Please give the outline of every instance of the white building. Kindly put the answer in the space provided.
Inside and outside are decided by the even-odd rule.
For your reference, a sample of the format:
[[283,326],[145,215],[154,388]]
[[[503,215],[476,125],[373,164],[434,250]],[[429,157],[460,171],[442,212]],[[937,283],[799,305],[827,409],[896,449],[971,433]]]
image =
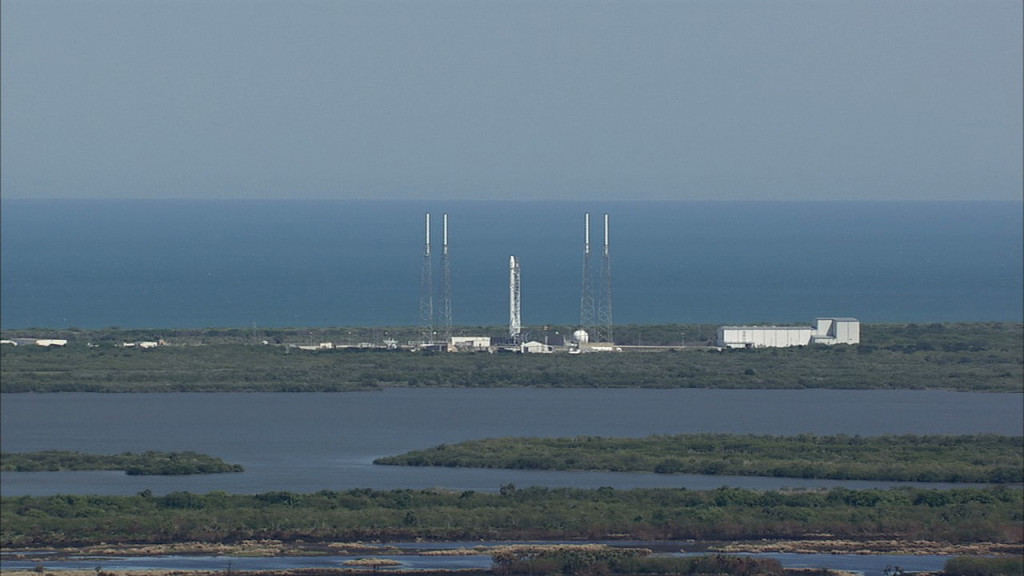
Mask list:
[[336,346],[331,342],[321,342],[314,345],[298,345],[297,348],[304,350],[310,351],[327,350],[333,350]]
[[578,345],[578,350],[583,353],[596,352],[620,352],[621,348],[617,347],[613,342],[583,342]]
[[815,332],[812,336],[812,343],[827,344],[860,344],[860,322],[854,318],[817,318],[816,323]]
[[530,342],[523,343],[520,348],[523,353],[550,353],[553,351],[551,346],[537,341],[528,341]]
[[128,348],[134,348],[136,347],[144,349],[152,349],[165,344],[166,343],[162,340],[158,341],[151,341],[129,342],[124,342],[121,347]]
[[736,348],[752,348],[802,346],[812,344],[858,344],[860,340],[860,322],[854,318],[817,318],[814,327],[794,326],[724,326],[719,328],[717,342],[719,347]]
[[487,350],[491,345],[491,338],[487,336],[452,336],[450,342],[450,347],[455,350]]
[[24,338],[17,338],[13,339],[8,339],[0,340],[0,344],[9,344],[14,346],[25,345],[35,345],[44,347],[59,346],[61,347],[66,346],[68,341],[65,339],[46,339]]

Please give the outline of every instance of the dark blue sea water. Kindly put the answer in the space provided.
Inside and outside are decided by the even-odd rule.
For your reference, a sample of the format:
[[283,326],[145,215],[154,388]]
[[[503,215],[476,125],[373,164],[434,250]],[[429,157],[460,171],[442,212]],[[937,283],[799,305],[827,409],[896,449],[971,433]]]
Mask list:
[[[808,322],[818,316],[852,316],[868,322],[1022,321],[1024,225],[1021,202],[900,203],[772,202],[523,202],[2,200],[2,204],[2,327],[172,327],[393,326],[418,324],[424,212],[433,215],[433,277],[440,280],[440,214],[448,211],[455,325],[503,325],[508,319],[508,257],[515,254],[522,263],[522,311],[524,325],[575,325],[579,319],[584,211],[592,213],[594,248],[602,242],[600,214],[610,214],[615,323],[707,323]],[[592,264],[600,268],[600,249]]]

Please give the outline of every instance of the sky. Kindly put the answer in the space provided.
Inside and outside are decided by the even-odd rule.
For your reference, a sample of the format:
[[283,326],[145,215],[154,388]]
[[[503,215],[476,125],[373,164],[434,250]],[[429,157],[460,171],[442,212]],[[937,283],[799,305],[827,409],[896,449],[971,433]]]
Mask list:
[[0,191],[4,198],[207,198],[677,200],[1017,200],[1022,198],[1022,21],[1021,0],[227,0],[0,0]]

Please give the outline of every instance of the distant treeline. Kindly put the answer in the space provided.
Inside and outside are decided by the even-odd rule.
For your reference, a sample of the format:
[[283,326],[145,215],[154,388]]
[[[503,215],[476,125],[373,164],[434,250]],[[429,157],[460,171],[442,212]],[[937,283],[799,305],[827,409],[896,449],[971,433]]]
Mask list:
[[1024,576],[1024,556],[1019,555],[1014,557],[977,557],[961,556],[952,558],[946,561],[942,573],[946,576]]
[[0,470],[17,472],[123,470],[129,475],[180,475],[243,472],[242,465],[229,464],[218,458],[189,451],[179,452],[163,452],[149,451],[141,453],[125,453],[113,455],[86,454],[73,451],[42,451],[25,453],[0,453]]
[[1024,482],[1024,438],[992,435],[941,436],[889,435],[875,437],[798,435],[794,436],[768,436],[713,434],[663,435],[642,438],[611,438],[588,436],[568,438],[501,438],[470,441],[376,459],[375,464],[397,465],[562,470],[643,471],[648,472],[894,481],[941,482],[1015,483]]
[[[511,546],[492,553],[493,566],[492,572],[499,576],[555,576],[668,575],[679,576],[702,575],[757,576],[784,576],[788,573],[777,559],[731,556],[716,554],[688,557],[652,556],[649,549],[593,545],[551,545],[547,546]],[[829,576],[834,573],[827,572],[819,576]]]
[[941,541],[957,544],[976,542],[1021,544],[1024,501],[1020,487],[973,488],[934,490],[908,488],[860,490],[758,491],[723,487],[708,491],[666,488],[622,490],[530,487],[522,490],[507,484],[497,493],[408,490],[381,491],[366,489],[310,493],[275,492],[247,495],[216,492],[201,494],[179,492],[158,496],[145,492],[135,496],[28,496],[0,498],[0,544],[4,549],[117,543],[224,542],[257,539],[315,542],[354,540],[607,540],[684,540],[799,539],[815,533],[856,540],[884,539]]
[[[824,569],[787,569],[775,558],[713,554],[690,556],[651,555],[650,550],[634,548],[587,545],[560,545],[556,546],[513,546],[493,554],[493,574],[500,576],[608,576],[618,575],[639,576],[648,575],[695,576],[699,575],[760,576],[837,576],[841,573]],[[967,557],[961,556],[948,559],[939,575],[950,576],[1024,576],[1024,557]],[[896,565],[883,571],[886,575],[900,576],[905,573]]]
[[[310,352],[272,344],[277,341],[358,343],[365,334],[354,329],[321,329],[299,341],[298,329],[272,338],[269,345],[260,344],[272,331],[222,330],[197,331],[187,339],[178,331],[108,331],[41,333],[35,335],[68,338],[67,348],[0,345],[0,392],[326,391],[368,390],[391,387],[527,387],[734,388],[949,389],[969,391],[1024,391],[1024,325],[1003,323],[914,325],[863,325],[862,344],[723,351],[699,347],[659,352],[568,354],[437,353],[351,348]],[[616,328],[617,339],[644,344],[676,344],[695,341],[686,334],[699,334],[702,339],[714,332],[714,326],[667,325]],[[165,338],[167,345],[149,349],[116,347],[119,342]],[[393,337],[387,330],[362,329],[380,336]],[[24,335],[31,331],[4,332],[4,338]],[[206,345],[181,345],[194,340]],[[472,334],[472,328],[456,331]]]

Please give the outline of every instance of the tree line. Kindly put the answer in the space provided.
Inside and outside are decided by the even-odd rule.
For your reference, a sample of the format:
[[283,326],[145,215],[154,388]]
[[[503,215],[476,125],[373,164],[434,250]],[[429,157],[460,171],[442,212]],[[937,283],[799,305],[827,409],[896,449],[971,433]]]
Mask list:
[[728,574],[732,576],[784,576],[787,572],[778,560],[767,558],[744,557],[715,554],[688,557],[676,556],[652,556],[650,549],[592,545],[512,546],[497,550],[492,555],[493,565],[492,572],[499,576],[554,576],[667,575],[713,575]]
[[148,451],[140,453],[127,452],[113,455],[87,454],[74,451],[52,451],[46,451],[19,453],[6,452],[0,453],[0,470],[20,472],[55,471],[122,470],[129,475],[180,475],[226,473],[235,473],[244,471],[243,466],[236,464],[229,464],[218,458],[190,451],[178,452],[168,452]]
[[529,487],[522,490],[508,484],[497,493],[414,490],[383,491],[363,489],[309,493],[277,492],[246,494],[176,492],[160,496],[145,491],[135,496],[93,496],[75,495],[0,497],[0,544],[5,548],[129,543],[226,542],[254,539],[314,542],[348,540],[604,540],[612,538],[640,540],[682,540],[797,539],[824,532],[843,539],[888,539],[1021,544],[1024,507],[1021,489],[1008,487],[931,490],[915,488],[757,491],[725,487],[706,491],[667,488],[620,490]]
[[376,464],[395,465],[560,470],[588,470],[864,480],[936,482],[1024,483],[1024,438],[993,435],[886,435],[874,437],[801,435],[793,436],[771,436],[715,434],[652,435],[645,438],[615,438],[588,436],[568,438],[495,438],[440,445],[435,447],[377,459]]

